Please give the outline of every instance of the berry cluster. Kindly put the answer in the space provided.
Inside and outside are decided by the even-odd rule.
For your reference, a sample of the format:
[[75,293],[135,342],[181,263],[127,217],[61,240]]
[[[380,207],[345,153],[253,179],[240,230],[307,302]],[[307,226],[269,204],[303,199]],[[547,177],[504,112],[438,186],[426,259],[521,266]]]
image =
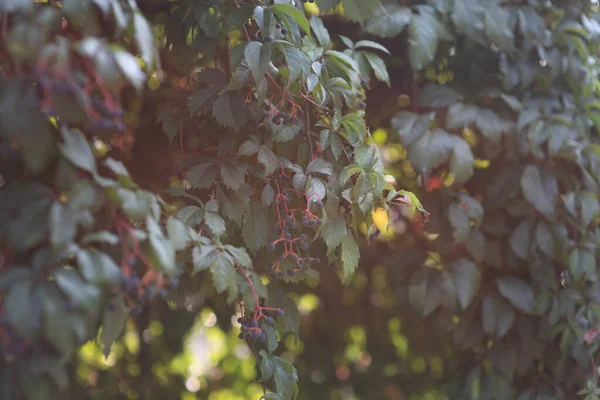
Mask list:
[[[263,329],[259,325],[260,321],[269,326],[273,326],[275,322],[273,317],[284,316],[284,310],[273,308],[261,307],[252,315],[238,318],[237,322],[241,324],[241,331],[238,337],[247,341],[251,344],[260,343],[266,343],[266,335]],[[270,313],[272,316],[265,314],[265,311]]]
[[[120,290],[111,294],[112,299],[120,298],[125,300],[126,304],[132,315],[137,316],[143,311],[143,305],[158,297],[163,298],[167,296],[167,286],[176,287],[179,283],[177,279],[168,280],[153,269],[145,255],[140,249],[138,239],[134,231],[134,227],[126,220],[120,216],[116,216],[115,221],[115,228],[121,240],[122,250],[121,269],[122,277],[122,282]],[[113,299],[108,306],[108,311],[116,310],[116,304]],[[132,242],[129,247],[127,237]],[[143,274],[138,274],[138,269],[142,270]]]
[[[120,292],[112,292],[109,298],[114,299],[119,297],[125,299],[128,308],[132,316],[138,316],[142,312],[144,305],[156,298],[165,298],[168,293],[166,287],[166,282],[163,280],[159,280],[145,284],[135,270],[131,275],[122,277],[121,288]],[[117,306],[113,300],[107,307],[109,311],[115,311]],[[177,286],[177,280],[171,280],[168,285],[173,286]]]
[[[309,256],[307,251],[309,247],[310,240],[303,228],[308,228],[315,227],[322,224],[323,220],[310,209],[312,208],[322,209],[324,205],[322,201],[312,202],[310,196],[290,188],[285,188],[281,189],[278,183],[274,181],[277,187],[278,192],[273,203],[276,209],[276,213],[278,221],[274,227],[275,231],[278,236],[268,246],[269,251],[273,252],[282,247],[282,251],[273,265],[269,268],[268,273],[272,279],[281,278],[287,275],[294,276],[296,272],[300,271],[306,266],[314,262],[320,263],[320,259]],[[291,206],[293,193],[304,197],[306,208],[294,208]],[[292,267],[287,269],[287,271],[283,271],[282,264],[288,258],[293,261]],[[297,221],[301,220],[301,226]]]
[[[287,101],[282,100],[278,103],[276,105],[269,101],[264,106],[263,121],[261,125],[265,124],[269,121],[277,125],[293,125],[297,123],[299,118],[304,116],[304,112],[301,107],[291,101],[292,100],[287,99]],[[284,112],[281,109],[284,104],[285,101],[291,105],[291,109],[289,113]]]
[[20,358],[27,350],[29,348],[29,344],[23,339],[16,334],[10,325],[6,317],[0,308],[0,360],[9,363],[13,362]]
[[285,36],[289,33],[288,32],[281,24],[277,23],[275,26],[277,30],[281,30],[280,31],[283,36]]
[[314,3],[316,1],[314,0],[300,0],[304,3],[306,3],[306,2],[310,3]]

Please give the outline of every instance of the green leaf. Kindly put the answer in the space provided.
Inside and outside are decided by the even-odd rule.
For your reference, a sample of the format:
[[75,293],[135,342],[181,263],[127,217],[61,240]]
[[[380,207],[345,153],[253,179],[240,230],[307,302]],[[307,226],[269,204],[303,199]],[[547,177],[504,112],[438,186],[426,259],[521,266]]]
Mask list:
[[428,108],[446,108],[453,105],[462,99],[462,95],[454,89],[448,86],[431,83],[427,83],[419,94],[417,101],[420,106]]
[[448,161],[450,154],[453,149],[454,142],[452,136],[446,132],[440,129],[436,129],[432,131],[428,131],[409,147],[408,152],[408,159],[417,171],[429,170],[433,170]]
[[428,129],[435,114],[431,113],[422,115],[417,114],[407,111],[400,111],[394,115],[391,121],[391,125],[396,131],[400,137],[401,144],[406,147],[410,146],[422,136]]
[[371,52],[361,52],[366,58],[370,66],[373,70],[376,78],[381,81],[385,82],[389,86],[391,86],[389,75],[384,61],[377,55]]
[[275,42],[280,46],[284,54],[288,68],[289,68],[288,87],[299,77],[307,77],[310,72],[310,63],[306,55],[301,51],[290,43],[283,41],[279,41]]
[[121,271],[119,267],[112,258],[105,253],[98,251],[79,250],[76,254],[76,258],[82,275],[87,281],[97,286],[107,284],[116,285],[120,283],[121,279]]
[[204,219],[204,210],[197,206],[186,206],[177,211],[175,217],[183,222],[187,226],[194,228],[198,226]]
[[169,216],[166,226],[167,233],[174,250],[178,251],[182,250],[186,248],[190,240],[187,229],[184,223],[180,220],[172,216]]
[[474,165],[475,159],[472,150],[468,143],[461,138],[456,136],[452,136],[453,148],[449,161],[450,171],[454,176],[457,183],[465,183],[472,177],[474,170]]
[[247,63],[256,84],[260,83],[263,78],[271,60],[271,47],[269,44],[265,44],[255,41],[250,41],[246,47],[244,52]]
[[343,240],[347,233],[347,228],[345,219],[345,215],[340,214],[334,219],[328,220],[326,224],[322,227],[321,233],[326,244],[328,248],[328,252],[330,252],[341,244]]
[[333,166],[331,163],[320,158],[316,158],[310,162],[306,169],[305,174],[308,175],[312,173],[319,173],[330,176],[333,175]]
[[136,57],[126,51],[116,50],[113,54],[115,60],[118,65],[120,70],[123,75],[133,86],[136,90],[141,91],[145,85],[147,77],[141,69]]
[[341,258],[343,267],[342,278],[342,282],[346,284],[349,283],[350,277],[351,279],[358,265],[360,257],[360,253],[358,245],[356,241],[352,232],[350,232],[344,236],[341,244],[342,248],[341,253]]
[[210,110],[216,97],[222,89],[220,86],[213,86],[201,89],[188,97],[188,101],[187,106],[190,113],[197,116],[200,116]]
[[272,205],[275,197],[275,192],[271,184],[267,184],[263,189],[261,196],[261,202],[263,206],[267,207]]
[[535,307],[535,297],[532,288],[526,283],[520,279],[514,276],[505,276],[497,278],[498,289],[501,295],[513,305],[517,309],[528,314],[533,314]]
[[101,305],[100,300],[101,293],[100,289],[92,285],[86,284],[75,271],[63,268],[53,271],[52,275],[58,286],[62,291],[76,307],[81,307],[89,315],[95,315],[100,305]]
[[467,240],[471,229],[470,224],[471,221],[468,215],[461,207],[458,203],[454,202],[448,207],[448,219],[453,229],[453,237],[456,243],[461,243]]
[[434,15],[429,13],[422,14],[414,14],[408,28],[409,36],[409,61],[414,72],[419,71],[434,60],[438,46],[440,25]]
[[214,183],[216,179],[217,168],[215,162],[206,162],[208,163],[199,164],[192,167],[186,172],[186,179],[190,184],[193,188],[204,189],[210,188]]
[[61,132],[64,142],[59,145],[60,150],[64,157],[68,160],[75,166],[91,173],[95,175],[97,173],[95,157],[87,140],[80,132],[63,128]]
[[32,5],[30,1],[28,0],[6,0],[1,3],[0,4],[0,11],[3,12],[11,12],[19,10],[24,10],[28,8]]
[[238,151],[238,155],[251,156],[253,156],[258,153],[259,148],[260,144],[252,140],[246,140],[240,147]]
[[60,248],[66,246],[74,239],[76,232],[76,215],[67,207],[60,202],[54,202],[50,209],[49,221],[50,235],[50,241],[55,248]]
[[367,20],[365,26],[366,32],[382,37],[394,37],[400,34],[411,21],[413,15],[410,8],[401,5],[394,1],[389,1],[378,5],[371,16]]
[[308,178],[308,180],[305,189],[305,194],[309,202],[314,203],[314,202],[323,201],[326,195],[326,188],[324,182],[321,180],[312,176]]
[[[408,283],[408,299],[411,306],[421,315],[425,315],[425,310],[427,299],[430,271],[428,267],[420,266],[416,270],[411,276]],[[438,305],[440,299],[438,296]]]
[[175,273],[176,264],[175,261],[175,252],[171,244],[164,235],[160,226],[154,218],[149,215],[146,219],[146,226],[148,230],[150,245],[159,263],[158,267],[164,270],[169,275]]
[[521,186],[525,199],[531,204],[541,213],[547,215],[555,215],[555,204],[558,194],[556,178],[548,172],[543,178],[542,172],[538,166],[530,164],[526,166],[521,177]]
[[226,27],[227,31],[231,31],[239,28],[243,25],[248,22],[251,17],[253,16],[255,7],[251,4],[239,4],[241,5],[228,15]]
[[284,324],[285,331],[282,331],[278,326],[278,330],[283,334],[287,332],[291,332],[298,333],[300,325],[301,317],[297,307],[292,299],[287,296],[285,291],[280,286],[272,282],[267,285],[267,306],[274,308],[279,308],[283,310],[284,314],[281,318]]
[[579,194],[579,198],[581,205],[581,217],[584,227],[586,227],[593,221],[600,217],[600,203],[596,194],[590,191],[583,191]]
[[210,268],[215,288],[218,293],[222,293],[227,289],[229,293],[228,304],[234,301],[237,295],[238,290],[237,281],[237,272],[231,259],[221,252],[217,251],[215,261]]
[[456,289],[456,293],[459,305],[464,311],[471,304],[481,285],[481,273],[474,263],[464,258],[461,258],[451,263],[448,269],[452,277]]
[[356,49],[363,48],[373,49],[381,51],[389,55],[391,55],[390,51],[382,45],[376,42],[375,42],[368,40],[360,40],[354,44],[354,48]]
[[331,39],[329,33],[327,29],[324,25],[321,19],[313,15],[310,20],[310,26],[313,32],[321,47],[325,48],[329,46]]
[[[272,355],[261,349],[259,353],[261,357],[261,367],[260,365],[261,373],[261,377],[260,382],[264,382],[270,379],[273,375],[275,370],[276,364],[275,357]],[[275,397],[270,397],[271,399]],[[270,398],[266,397],[264,398]]]
[[219,96],[213,104],[213,115],[218,122],[222,125],[233,129],[237,131],[244,125],[248,117],[248,109],[244,106],[245,100],[238,92],[225,92]]
[[505,336],[513,324],[515,319],[515,314],[512,308],[505,300],[496,294],[494,293],[485,297],[483,301],[481,311],[482,315],[483,327],[484,332],[488,335],[499,339]]
[[103,315],[102,328],[99,339],[102,351],[105,357],[109,356],[111,351],[112,345],[121,334],[125,325],[125,324],[129,317],[128,311],[122,299],[119,298],[113,302],[114,306],[110,308],[106,308]]
[[194,268],[193,271],[195,274],[208,268],[215,263],[217,255],[216,246],[212,245],[199,245],[193,248],[192,255],[192,259]]
[[7,318],[11,326],[20,337],[30,340],[36,338],[39,334],[41,326],[41,317],[43,300],[34,288],[32,280],[18,280],[11,286],[10,290],[3,299],[3,307]]
[[277,169],[279,165],[279,161],[277,155],[268,147],[264,145],[261,145],[258,151],[258,162],[265,167],[265,176],[268,176],[274,173]]
[[67,359],[71,357],[72,354],[78,346],[72,327],[68,322],[68,316],[66,311],[67,307],[65,303],[60,297],[59,292],[55,290],[55,287],[51,287],[52,290],[46,290],[44,297],[44,336],[52,345],[57,350]]
[[151,26],[141,13],[136,12],[133,17],[134,25],[134,35],[139,52],[142,59],[148,68],[151,69],[158,67],[158,61],[157,50]]
[[244,215],[243,221],[242,234],[247,247],[252,253],[256,254],[257,250],[262,247],[267,245],[269,232],[269,223],[264,209],[260,203],[256,202],[252,202],[248,207]]
[[224,219],[218,213],[218,203],[216,199],[213,199],[206,204],[205,211],[204,220],[205,224],[209,227],[213,234],[220,236],[225,233],[226,228]]
[[527,260],[530,250],[532,224],[531,220],[523,220],[519,225],[513,232],[510,238],[510,246],[513,251],[519,258],[523,260]]
[[224,161],[219,164],[219,169],[221,181],[229,188],[235,191],[239,191],[244,184],[246,176],[246,172],[243,167],[243,165],[237,165],[232,162]]
[[310,37],[312,37],[309,22],[302,11],[288,4],[273,4],[267,8],[272,11],[279,16],[283,13],[289,15],[306,33]]
[[252,268],[252,261],[245,248],[239,248],[229,245],[225,245],[225,249],[229,253],[236,263],[243,267],[248,268]]
[[283,399],[290,400],[294,398],[297,391],[297,386],[298,378],[297,373],[293,365],[286,360],[280,357],[275,357],[276,363],[274,374],[275,385],[277,392]]
[[344,8],[344,15],[354,21],[362,23],[370,16],[378,5],[378,1],[352,0],[341,0]]

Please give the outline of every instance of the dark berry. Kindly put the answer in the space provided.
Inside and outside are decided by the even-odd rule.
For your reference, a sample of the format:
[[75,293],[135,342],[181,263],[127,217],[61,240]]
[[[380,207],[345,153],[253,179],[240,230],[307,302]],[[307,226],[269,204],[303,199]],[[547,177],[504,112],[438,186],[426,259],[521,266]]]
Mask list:
[[304,234],[300,234],[299,236],[300,240],[306,240],[307,236]]
[[269,317],[265,318],[265,323],[268,325],[272,326],[274,323],[274,321],[272,317]]
[[284,225],[282,229],[284,229],[282,230],[286,232],[289,231],[289,226],[285,225]]
[[304,250],[308,249],[309,246],[308,243],[304,242],[300,244],[300,248]]
[[316,203],[319,208],[323,208],[324,205],[322,201],[319,201]]
[[293,269],[292,271],[291,269],[287,271],[287,274],[290,276],[294,276],[295,273]]
[[295,253],[293,256],[294,257],[292,257],[295,262],[297,262],[299,258]]
[[299,119],[295,116],[294,116],[290,118],[290,123],[295,124],[298,120]]
[[270,35],[266,35],[264,38],[264,42],[267,43],[272,41],[273,39]]
[[281,271],[277,274],[279,278],[283,278],[281,277],[285,276],[285,273],[282,271]]
[[244,332],[240,332],[239,336],[238,337],[243,340],[247,339],[246,338],[246,334]]
[[286,198],[285,200],[288,205],[291,203],[291,199],[290,198]]
[[322,219],[318,219],[316,222],[317,225],[322,225],[323,221]]
[[281,30],[281,34],[285,36],[285,34],[286,36],[288,32],[285,28]]
[[308,221],[304,221],[303,220],[302,225],[306,227],[310,225],[309,224]]
[[293,218],[292,217],[288,215],[288,216],[285,217],[285,220],[288,222],[292,222]]
[[291,235],[290,233],[286,233],[284,236],[285,239],[287,240],[291,240]]
[[237,320],[237,322],[241,324],[243,320],[242,316],[241,318],[240,316]]
[[282,27],[278,22],[275,26],[277,30],[278,28],[278,30],[281,29],[282,29]]
[[278,206],[280,205],[280,201],[279,200],[275,200],[274,203],[277,207]]
[[263,333],[261,333],[258,337],[258,341],[263,343],[266,342],[266,335]]
[[285,258],[283,255],[280,255],[278,258],[280,262],[283,262]]
[[252,320],[250,323],[250,326],[253,327],[258,327],[258,324],[256,320]]
[[297,112],[297,115],[300,117],[304,116],[304,111],[301,109],[300,108]]
[[164,288],[159,290],[158,295],[161,298],[165,298],[167,296],[167,292]]
[[169,285],[172,287],[176,287],[179,286],[180,280],[176,278],[172,278],[170,281]]
[[284,311],[282,309],[278,309],[276,313],[278,316],[282,316],[284,315]]
[[274,251],[275,249],[275,244],[273,243],[269,243],[268,247],[269,251]]
[[311,226],[316,225],[317,222],[315,220],[311,220],[309,221],[308,222],[308,226]]
[[298,226],[296,222],[294,222],[290,225],[291,229],[296,229]]
[[366,109],[367,105],[365,102],[361,102],[359,105],[359,108],[362,110]]

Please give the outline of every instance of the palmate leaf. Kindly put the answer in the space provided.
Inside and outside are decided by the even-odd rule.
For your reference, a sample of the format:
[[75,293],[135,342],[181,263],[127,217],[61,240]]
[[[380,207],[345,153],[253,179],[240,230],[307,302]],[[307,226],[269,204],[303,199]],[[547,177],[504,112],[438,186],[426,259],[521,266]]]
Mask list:
[[229,91],[220,95],[213,104],[212,111],[214,118],[222,125],[231,128],[237,131],[241,128],[248,118],[248,111],[245,105],[244,99],[238,92],[229,92]]
[[376,7],[372,15],[366,20],[365,30],[370,33],[382,37],[393,37],[399,35],[411,21],[413,15],[409,7],[402,6],[393,0],[389,0],[383,2]]
[[441,25],[433,13],[413,14],[409,27],[409,58],[413,71],[419,71],[431,62],[435,57],[437,50],[440,37]]

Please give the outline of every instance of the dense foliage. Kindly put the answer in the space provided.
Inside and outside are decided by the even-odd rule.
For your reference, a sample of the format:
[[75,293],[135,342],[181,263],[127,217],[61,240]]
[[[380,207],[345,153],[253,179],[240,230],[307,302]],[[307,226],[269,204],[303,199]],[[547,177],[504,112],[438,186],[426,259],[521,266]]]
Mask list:
[[[591,378],[582,394],[597,399],[595,363],[600,320],[596,259],[599,245],[600,106],[597,57],[600,19],[593,3],[582,1],[427,0],[423,1],[329,0],[303,1],[167,1],[77,0],[49,1],[9,0],[1,3],[0,50],[0,398],[42,399],[66,396],[100,398],[122,394],[143,399],[177,397],[181,384],[166,378],[154,366],[173,358],[193,323],[189,311],[209,304],[223,329],[236,331],[253,353],[266,399],[318,398],[345,381],[331,398],[403,398],[399,390],[417,395],[430,386],[452,399],[571,399]],[[132,351],[143,371],[124,372],[126,359],[98,381],[81,382],[81,346],[95,338],[107,356],[126,325],[139,333],[144,350]],[[301,315],[295,298],[313,292],[323,305]],[[148,346],[153,321],[161,321],[166,337],[160,346]],[[387,131],[387,140],[368,130],[365,117]],[[423,186],[418,198],[403,189],[415,188],[416,177]],[[290,352],[294,343],[306,351]]]

